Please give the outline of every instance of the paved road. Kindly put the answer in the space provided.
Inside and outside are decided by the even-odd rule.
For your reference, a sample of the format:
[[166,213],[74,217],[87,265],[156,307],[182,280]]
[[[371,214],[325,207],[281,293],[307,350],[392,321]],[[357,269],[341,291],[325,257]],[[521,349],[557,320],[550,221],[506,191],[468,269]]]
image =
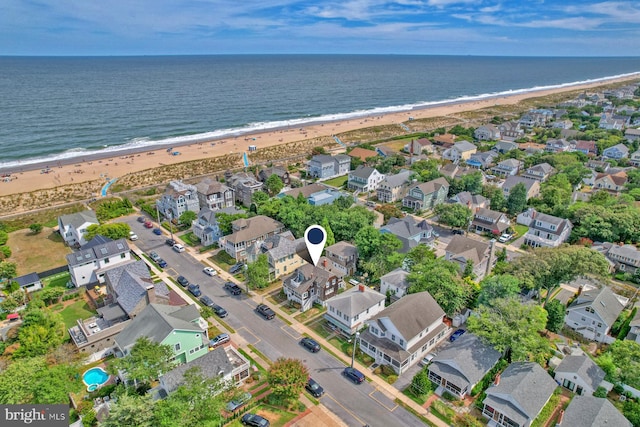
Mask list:
[[302,336],[278,317],[270,321],[266,321],[253,310],[257,304],[245,294],[234,296],[225,291],[222,286],[223,280],[218,277],[209,277],[202,272],[203,265],[186,252],[178,254],[165,244],[166,236],[156,236],[150,229],[146,229],[133,218],[128,218],[127,222],[140,238],[136,243],[139,248],[146,252],[154,250],[167,261],[168,267],[164,269],[173,277],[183,275],[190,281],[200,284],[202,292],[228,311],[230,315],[223,320],[246,340],[271,360],[281,357],[291,357],[300,359],[306,364],[312,377],[325,388],[326,394],[319,400],[349,426],[362,426],[366,424],[373,427],[381,426],[421,426],[424,424],[410,413],[367,382],[357,386],[344,378],[341,373],[345,365],[325,351],[314,354],[307,351],[298,344]]

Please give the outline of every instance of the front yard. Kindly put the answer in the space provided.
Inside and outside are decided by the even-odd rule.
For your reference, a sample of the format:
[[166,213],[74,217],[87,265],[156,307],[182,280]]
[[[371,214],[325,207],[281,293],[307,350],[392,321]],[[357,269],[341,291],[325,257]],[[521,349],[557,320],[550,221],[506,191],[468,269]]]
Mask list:
[[349,177],[347,175],[336,177],[322,182],[325,184],[338,188],[339,188],[343,187],[346,183],[348,179],[348,178]]
[[60,235],[51,228],[43,228],[42,232],[38,234],[34,234],[28,229],[20,229],[9,234],[7,245],[11,248],[12,254],[8,260],[17,264],[17,274],[22,275],[34,272],[41,272],[67,264],[65,256],[72,252],[70,248],[65,246]]

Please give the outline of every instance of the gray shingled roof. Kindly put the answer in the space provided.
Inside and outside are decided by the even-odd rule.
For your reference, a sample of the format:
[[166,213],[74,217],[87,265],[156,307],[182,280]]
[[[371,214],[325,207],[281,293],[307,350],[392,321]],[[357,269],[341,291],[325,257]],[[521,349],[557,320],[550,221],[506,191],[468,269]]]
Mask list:
[[423,183],[416,185],[425,195],[433,193],[437,191],[442,187],[449,188],[449,184],[447,180],[443,177]]
[[555,370],[556,373],[570,373],[576,375],[582,379],[594,390],[596,390],[603,380],[605,376],[605,372],[591,359],[585,355],[580,356],[569,356],[565,357]]
[[626,244],[621,246],[617,245],[612,245],[607,254],[611,254],[630,259],[636,261],[640,259],[640,252],[634,245]]
[[92,223],[99,224],[95,212],[91,210],[81,211],[81,212],[63,215],[60,216],[59,219],[63,226],[71,225],[77,229],[85,223],[89,222]]
[[483,378],[500,359],[501,354],[489,345],[482,342],[478,336],[468,332],[439,352],[437,356],[433,358],[429,370],[445,378],[462,389],[466,386],[469,390]]
[[195,185],[197,192],[205,195],[209,195],[214,194],[220,192],[225,192],[231,188],[222,183],[211,178],[206,178],[199,182]]
[[389,306],[372,318],[374,320],[378,320],[387,318],[391,321],[398,331],[407,341],[410,340],[437,320],[443,318],[445,313],[435,300],[427,291],[407,295]]
[[508,176],[502,186],[502,190],[506,189],[510,191],[516,184],[522,183],[525,187],[528,192],[530,189],[537,181],[518,176]]
[[33,272],[25,275],[14,278],[13,281],[17,282],[20,286],[20,287],[24,287],[34,283],[40,281],[40,279],[37,273]]
[[280,229],[284,228],[283,224],[266,216],[260,215],[247,219],[239,219],[232,222],[232,226],[236,226],[245,223],[246,227],[234,232],[226,237],[226,240],[233,243],[237,243],[246,241],[250,241],[267,234],[272,233]]
[[302,187],[292,189],[284,193],[285,195],[290,196],[297,198],[299,194],[303,194],[304,197],[307,198],[313,194],[326,190],[328,187],[325,185],[318,183],[314,183],[312,184],[306,185]]
[[616,297],[609,287],[605,286],[600,287],[602,288],[582,292],[569,307],[569,309],[582,308],[582,307],[591,306],[607,325],[611,326],[624,308],[621,302]]
[[358,254],[357,249],[353,244],[343,241],[341,241],[325,248],[325,252],[338,255],[347,258]]
[[487,396],[483,402],[523,426],[528,420],[534,420],[557,388],[557,384],[539,364],[532,362],[514,362],[506,368],[500,377],[499,385],[489,387],[486,391]]
[[466,205],[470,203],[473,205],[479,205],[484,204],[489,200],[481,195],[473,195],[467,191],[463,191],[454,196],[454,199],[458,201],[459,204]]
[[551,165],[545,162],[545,163],[538,164],[530,167],[528,170],[545,173],[546,174],[551,173],[554,169]]
[[608,399],[589,396],[576,395],[571,401],[565,412],[561,427],[631,427],[632,423],[624,417]]
[[71,266],[79,265],[91,262],[96,260],[110,257],[116,254],[128,252],[130,249],[125,239],[119,239],[115,241],[111,241],[101,244],[93,246],[88,243],[85,247],[89,246],[89,248],[68,254],[66,256],[67,263]]
[[224,347],[217,347],[201,357],[179,366],[162,375],[162,382],[167,393],[171,393],[177,389],[182,383],[184,379],[184,375],[187,370],[196,367],[200,367],[200,372],[204,378],[208,378],[220,377],[221,379],[232,372],[233,366],[226,353]]
[[465,152],[463,151],[468,151],[477,149],[477,146],[470,142],[465,140],[457,142],[453,146],[460,151]]
[[464,236],[454,235],[444,251],[449,253],[454,257],[462,257],[467,260],[471,260],[475,264],[477,264],[483,260],[486,252],[489,247],[487,243],[468,238]]
[[380,280],[394,285],[399,288],[407,289],[409,286],[407,279],[409,273],[401,268],[396,268],[396,269],[382,276]]
[[169,297],[169,290],[164,282],[153,283],[147,266],[144,261],[140,260],[111,268],[105,272],[105,278],[111,285],[117,295],[117,302],[127,314],[131,313],[142,299],[146,298],[148,286],[153,286],[156,295],[167,298]]
[[377,170],[374,168],[361,165],[354,170],[349,173],[350,176],[358,177],[363,179],[367,179]]
[[384,180],[380,184],[380,186],[388,186],[392,188],[399,187],[409,182],[409,179],[412,173],[412,171],[403,170],[396,174],[386,176]]
[[350,317],[361,313],[367,309],[376,305],[387,298],[384,295],[378,292],[365,286],[356,286],[327,300],[325,304],[332,306],[337,310]]
[[193,322],[199,319],[200,315],[195,305],[190,305],[179,307],[157,304],[150,304],[137,316],[132,320],[126,328],[115,337],[115,341],[121,350],[127,348],[135,344],[136,340],[143,336],[149,338],[152,342],[161,343],[172,331],[177,330],[200,332],[205,333],[198,324]]

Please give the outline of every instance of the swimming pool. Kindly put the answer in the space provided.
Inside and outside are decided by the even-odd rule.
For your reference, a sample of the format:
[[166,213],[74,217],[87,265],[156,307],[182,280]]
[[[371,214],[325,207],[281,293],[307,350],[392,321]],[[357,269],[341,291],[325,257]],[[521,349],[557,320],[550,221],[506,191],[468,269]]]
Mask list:
[[96,389],[108,381],[109,376],[105,370],[99,367],[95,367],[85,371],[82,377],[83,381],[92,391]]

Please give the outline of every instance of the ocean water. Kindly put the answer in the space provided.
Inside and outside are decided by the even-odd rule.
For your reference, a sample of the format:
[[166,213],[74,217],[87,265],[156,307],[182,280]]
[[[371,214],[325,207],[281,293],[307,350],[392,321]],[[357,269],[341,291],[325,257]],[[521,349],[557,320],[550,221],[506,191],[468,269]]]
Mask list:
[[359,56],[329,55],[239,55],[232,56],[83,57],[0,57],[0,167],[13,167],[44,159],[50,161],[81,156],[100,151],[111,151],[140,146],[164,146],[192,140],[237,135],[255,130],[286,126],[302,126],[306,123],[403,110],[457,99],[480,98],[501,93],[511,93],[549,86],[559,86],[640,71],[640,58],[556,58],[363,55]]

